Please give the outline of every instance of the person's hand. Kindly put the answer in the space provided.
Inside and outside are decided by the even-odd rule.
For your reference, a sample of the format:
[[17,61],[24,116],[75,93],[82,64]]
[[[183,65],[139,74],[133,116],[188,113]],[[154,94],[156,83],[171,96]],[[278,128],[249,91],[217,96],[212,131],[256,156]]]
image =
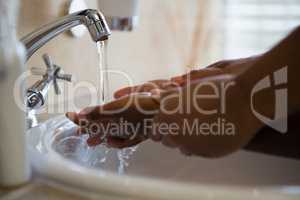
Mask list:
[[157,97],[152,95],[152,96],[140,94],[134,94],[121,97],[116,100],[101,106],[89,107],[78,113],[70,112],[66,114],[67,117],[79,126],[77,134],[89,134],[89,138],[87,142],[91,147],[105,142],[109,147],[121,148],[133,146],[143,141],[148,138],[147,133],[147,128],[145,123],[151,123],[151,120],[159,108],[159,101]]
[[[253,57],[234,60],[221,61],[211,65],[203,69],[191,71],[191,72],[182,76],[175,77],[170,80],[159,81],[155,81],[138,86],[130,87],[117,91],[115,96],[118,98],[131,93],[148,92],[157,93],[159,90],[161,103],[160,112],[154,118],[154,128],[149,136],[153,141],[161,142],[166,146],[173,148],[178,148],[183,153],[189,155],[194,154],[209,157],[218,157],[232,152],[242,147],[253,137],[259,126],[256,120],[251,113],[249,99],[244,88],[240,84],[237,80],[240,74],[252,66],[260,56]],[[231,82],[237,84],[225,92],[224,101],[226,109],[225,113],[220,113],[221,107],[221,99],[196,100],[196,106],[193,100],[193,94],[187,94],[191,91],[195,91],[200,83],[210,82],[219,89],[222,85]],[[189,123],[191,128],[196,118],[200,124],[196,124],[197,126],[203,124],[210,125],[218,123],[218,118],[220,121],[219,125],[225,125],[230,123],[233,127],[232,135],[216,136],[211,133],[202,134],[195,131],[187,134],[183,127],[185,122]],[[171,130],[161,131],[158,127],[163,124],[169,125],[176,124],[179,128],[175,134]],[[185,107],[190,106],[191,113],[172,112],[170,115],[164,111],[181,107]],[[197,106],[205,110],[217,109],[219,113],[211,114],[197,112]],[[197,94],[202,94],[211,93],[211,88],[201,88]],[[162,87],[167,84],[169,87]],[[224,119],[227,122],[223,123]]]
[[[133,146],[147,139],[149,135],[144,131],[148,131],[144,123],[151,123],[151,120],[158,111],[159,107],[160,95],[168,90],[176,89],[180,86],[176,83],[168,80],[154,80],[141,85],[123,88],[115,92],[114,96],[116,100],[101,106],[88,107],[78,113],[70,112],[66,114],[68,118],[79,126],[77,133],[80,134],[89,134],[89,138],[87,142],[91,147],[103,143],[111,147],[121,148]],[[122,127],[125,123],[134,130],[120,130],[124,132],[112,133],[109,127]]]
[[[191,122],[196,119],[202,123],[210,124],[215,123],[221,115],[220,113],[206,115],[202,113],[197,112],[197,106],[205,110],[209,110],[213,108],[220,110],[220,102],[212,100],[196,100],[196,106],[193,100],[194,93],[190,93],[187,91],[194,91],[199,84],[206,82],[212,83],[220,88],[221,84],[235,80],[241,72],[246,70],[256,59],[255,57],[229,61],[222,61],[200,70],[194,71],[182,76],[172,78],[171,80],[157,80],[148,82],[144,84],[132,87],[128,87],[118,90],[114,95],[116,100],[105,105],[85,109],[79,113],[68,113],[67,115],[71,120],[80,125],[79,132],[91,134],[88,143],[91,145],[97,145],[105,141],[110,146],[120,148],[136,145],[150,137],[153,141],[160,141],[166,146],[179,148],[185,154],[192,154],[213,157],[221,156],[236,150],[244,145],[249,141],[255,131],[256,127],[248,121],[253,120],[248,111],[250,110],[249,103],[246,99],[243,91],[238,87],[228,92],[226,98],[231,97],[225,102],[230,104],[225,107],[227,108],[226,119],[236,126],[234,136],[218,137],[211,135],[207,136],[196,134],[184,135],[184,120]],[[112,123],[120,124],[121,119],[125,120],[136,126],[144,121],[148,119],[154,119],[152,126],[146,132],[140,128],[135,133],[139,132],[141,134],[132,134],[135,136],[130,138],[115,137],[116,133],[112,133],[109,131],[105,133],[101,132],[93,133],[93,125],[95,124],[107,126]],[[171,132],[163,133],[156,128],[163,124],[168,125],[172,123],[178,124],[179,128],[176,135],[169,133]],[[191,113],[172,112],[172,114],[164,112],[172,108],[190,106]],[[146,114],[137,107],[146,107],[151,110],[160,111]],[[201,95],[212,91],[206,88],[202,88],[198,91]],[[145,97],[135,101],[130,100],[134,97]],[[83,125],[79,123],[80,120],[87,120]],[[108,114],[107,111],[114,111]],[[125,107],[129,102],[129,106]]]

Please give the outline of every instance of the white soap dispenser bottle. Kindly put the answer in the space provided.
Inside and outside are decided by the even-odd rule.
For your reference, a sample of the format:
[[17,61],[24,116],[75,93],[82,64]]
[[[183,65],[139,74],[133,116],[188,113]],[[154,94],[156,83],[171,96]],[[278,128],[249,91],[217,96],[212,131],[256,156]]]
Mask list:
[[[17,106],[14,95],[14,87],[16,79],[21,75],[24,70],[25,53],[23,45],[18,40],[16,36],[16,25],[19,0],[0,0],[0,93],[1,97],[0,104],[0,186],[14,186],[26,183],[30,177],[30,170],[29,163],[26,151],[25,126],[25,110]],[[25,90],[20,87],[21,94]]]

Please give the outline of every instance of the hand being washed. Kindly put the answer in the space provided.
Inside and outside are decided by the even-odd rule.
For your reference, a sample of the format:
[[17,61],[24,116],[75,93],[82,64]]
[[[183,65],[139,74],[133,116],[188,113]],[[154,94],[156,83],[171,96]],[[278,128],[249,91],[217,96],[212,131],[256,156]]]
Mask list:
[[115,94],[116,100],[101,106],[89,107],[78,113],[70,112],[65,115],[80,127],[77,132],[80,134],[89,134],[89,138],[87,142],[91,147],[106,142],[109,147],[121,148],[133,146],[143,141],[148,138],[147,127],[159,109],[159,97],[160,93],[168,89],[175,88],[178,86],[174,83],[166,80],[155,80],[132,88],[128,87],[120,90]]
[[[211,87],[201,87],[198,92],[197,87],[204,83],[210,83],[218,88],[224,83],[236,82],[240,73],[249,67],[260,57],[253,57],[235,60],[222,61],[209,66],[203,69],[191,71],[191,72],[182,76],[172,78],[171,81],[174,85],[179,84],[175,89],[172,87],[160,91],[160,108],[158,113],[154,116],[152,130],[148,136],[153,140],[171,148],[178,148],[183,154],[190,155],[199,155],[207,157],[217,157],[225,155],[239,149],[247,143],[253,136],[259,127],[252,115],[251,116],[250,103],[246,99],[244,92],[240,87],[229,88],[226,97],[236,97],[228,99],[226,103],[226,121],[234,125],[233,135],[229,135],[217,136],[208,132],[204,134],[197,130],[188,131],[187,125],[192,130],[194,121],[198,127],[204,124],[209,126],[218,122],[218,119],[222,120],[222,114],[220,113],[221,105],[220,98],[214,99],[197,99],[195,95],[214,95]],[[136,87],[122,89],[116,92],[116,99],[131,93],[151,91],[152,89],[134,86]],[[198,106],[203,110],[212,110],[216,109],[219,112],[207,114],[199,111]],[[178,109],[184,109],[190,107],[190,111],[185,110],[181,111]],[[152,94],[158,94],[157,90]]]
[[[114,94],[116,100],[102,106],[91,107],[85,109],[79,113],[67,113],[67,117],[69,118],[81,127],[78,131],[81,134],[89,134],[88,145],[97,145],[106,141],[109,146],[119,148],[129,147],[137,144],[149,138],[155,141],[160,141],[165,145],[171,147],[178,147],[184,154],[205,154],[207,147],[210,143],[208,142],[207,137],[203,138],[185,137],[183,138],[179,136],[175,137],[171,135],[164,135],[157,131],[153,132],[153,126],[150,124],[145,125],[145,121],[152,123],[153,119],[157,125],[163,123],[169,124],[167,119],[178,118],[182,118],[191,119],[196,117],[201,118],[201,116],[192,115],[183,117],[179,114],[166,115],[160,111],[160,104],[161,100],[179,91],[183,91],[193,83],[210,77],[212,81],[218,81],[221,76],[228,74],[235,75],[247,67],[244,63],[249,63],[255,58],[248,58],[244,59],[218,62],[204,69],[191,71],[190,73],[179,77],[175,77],[170,80],[159,80],[151,81],[145,84],[121,89]],[[125,123],[129,124],[133,127],[129,131],[119,130],[115,133],[113,133],[112,124],[116,127],[121,127]],[[163,106],[168,107],[175,105],[176,99],[165,101]],[[197,144],[198,152],[192,147],[187,144],[193,144],[193,141],[197,141],[200,138],[199,144]],[[204,101],[202,106],[207,107],[214,106],[218,107],[215,102],[207,104]],[[213,120],[206,117],[202,117],[204,122]],[[182,125],[180,120],[172,120],[175,122]],[[201,140],[206,142],[201,149]],[[237,146],[243,143],[239,139]],[[169,105],[164,105],[167,101]],[[212,138],[215,141],[220,141]]]

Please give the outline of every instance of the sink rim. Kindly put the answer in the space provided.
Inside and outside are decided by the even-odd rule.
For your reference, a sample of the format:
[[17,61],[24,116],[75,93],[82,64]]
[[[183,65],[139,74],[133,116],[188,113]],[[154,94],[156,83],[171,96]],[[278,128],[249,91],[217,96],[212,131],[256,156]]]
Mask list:
[[300,186],[297,186],[299,191],[296,195],[282,191],[289,186],[274,187],[270,186],[256,188],[243,186],[232,186],[199,184],[195,184],[184,182],[177,182],[151,177],[121,175],[111,172],[103,170],[84,167],[77,164],[64,158],[57,153],[51,152],[45,152],[37,151],[34,147],[33,140],[29,138],[33,135],[36,137],[41,137],[41,126],[54,119],[51,119],[27,131],[28,152],[33,169],[39,175],[50,179],[56,182],[66,184],[72,187],[79,188],[83,191],[88,191],[96,194],[105,193],[130,197],[148,199],[206,199],[222,199],[227,198],[246,199],[297,199],[300,195]]

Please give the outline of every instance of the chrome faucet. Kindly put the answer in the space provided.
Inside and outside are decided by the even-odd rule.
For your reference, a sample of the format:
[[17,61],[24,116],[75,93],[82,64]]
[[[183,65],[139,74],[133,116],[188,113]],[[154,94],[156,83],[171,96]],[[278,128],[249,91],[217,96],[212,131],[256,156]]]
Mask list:
[[[96,10],[90,9],[80,11],[63,17],[53,22],[43,26],[37,30],[27,35],[20,40],[24,45],[27,51],[27,60],[40,48],[44,45],[49,41],[58,35],[76,26],[81,25],[85,25],[88,30],[93,41],[95,42],[107,40],[111,33],[106,21],[104,17],[101,13]],[[58,65],[53,64],[48,55],[44,55],[43,58],[45,63],[47,67],[45,74],[40,74],[43,78],[32,85],[27,91],[27,108],[29,109],[27,114],[28,120],[28,126],[31,127],[37,125],[37,121],[35,117],[35,110],[43,106],[48,92],[51,85],[53,85],[55,90],[56,95],[60,93],[57,82],[59,80],[71,81],[71,75],[58,73],[61,69]]]
[[85,25],[89,32],[91,37],[95,42],[100,41],[107,40],[110,34],[110,30],[104,17],[101,13],[96,10],[90,9],[80,11],[63,17],[53,22],[43,26],[39,29],[27,35],[20,40],[25,46],[27,50],[27,60],[33,55],[35,51],[36,51],[44,45],[49,41],[58,35],[76,26],[81,25]]

